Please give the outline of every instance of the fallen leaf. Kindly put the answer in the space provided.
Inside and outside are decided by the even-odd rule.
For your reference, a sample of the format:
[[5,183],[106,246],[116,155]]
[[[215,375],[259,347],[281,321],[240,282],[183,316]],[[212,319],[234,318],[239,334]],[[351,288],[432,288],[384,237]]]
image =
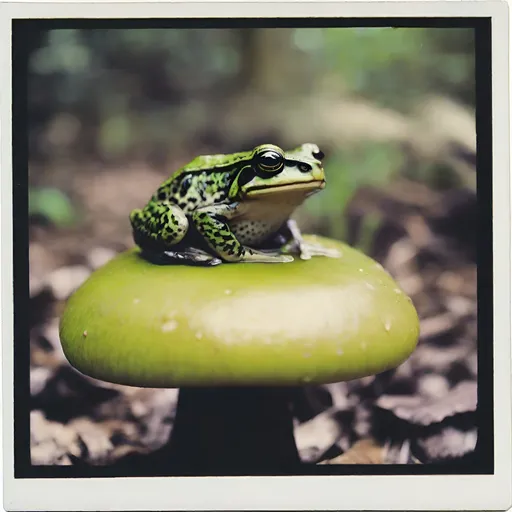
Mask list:
[[343,454],[332,459],[320,462],[319,464],[329,465],[332,464],[385,464],[385,448],[372,439],[365,439],[357,442],[347,451]]

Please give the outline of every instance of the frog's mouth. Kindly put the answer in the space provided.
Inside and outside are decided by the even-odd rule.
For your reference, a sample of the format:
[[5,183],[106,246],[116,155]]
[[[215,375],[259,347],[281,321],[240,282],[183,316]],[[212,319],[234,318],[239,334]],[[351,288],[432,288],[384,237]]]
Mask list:
[[253,198],[263,196],[270,194],[283,193],[299,193],[307,195],[311,194],[325,187],[325,180],[312,180],[314,181],[301,182],[270,186],[254,187],[246,192],[246,197]]

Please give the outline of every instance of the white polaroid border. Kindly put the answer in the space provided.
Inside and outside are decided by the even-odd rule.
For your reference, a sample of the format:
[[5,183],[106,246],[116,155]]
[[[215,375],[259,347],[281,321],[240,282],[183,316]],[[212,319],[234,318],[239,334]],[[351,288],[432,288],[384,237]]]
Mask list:
[[[512,505],[511,436],[510,322],[510,247],[509,112],[508,5],[496,1],[332,2],[201,3],[127,2],[72,3],[60,1],[56,3],[0,3],[1,72],[2,82],[1,126],[3,135],[1,143],[2,285],[3,393],[4,503],[5,510],[139,510],[446,510],[505,510]],[[492,18],[493,120],[493,153],[494,275],[499,277],[494,281],[494,359],[495,475],[383,476],[319,476],[183,478],[179,477],[70,479],[15,479],[13,451],[13,383],[12,220],[11,33],[11,19],[16,18],[47,18],[246,17],[330,17],[334,16],[353,17],[444,17],[463,16]]]

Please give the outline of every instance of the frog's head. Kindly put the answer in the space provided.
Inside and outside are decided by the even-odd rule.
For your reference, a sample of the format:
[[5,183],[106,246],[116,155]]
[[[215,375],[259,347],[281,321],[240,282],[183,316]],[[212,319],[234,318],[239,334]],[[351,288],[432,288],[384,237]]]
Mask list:
[[241,170],[231,188],[231,192],[241,197],[252,199],[262,198],[275,194],[287,194],[297,196],[297,202],[325,187],[325,176],[322,164],[323,154],[316,144],[306,143],[290,151],[286,152],[277,146],[270,144],[259,145],[251,152],[246,164]]

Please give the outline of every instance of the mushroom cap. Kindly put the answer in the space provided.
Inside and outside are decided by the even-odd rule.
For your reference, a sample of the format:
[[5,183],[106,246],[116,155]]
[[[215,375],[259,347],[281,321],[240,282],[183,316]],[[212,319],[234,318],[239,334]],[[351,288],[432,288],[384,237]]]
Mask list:
[[340,258],[317,257],[304,261],[296,258],[294,262],[273,264],[245,263],[223,264],[213,267],[159,266],[142,259],[138,249],[127,250],[94,273],[70,298],[61,319],[60,334],[63,350],[71,365],[88,376],[111,382],[142,387],[160,387],[252,385],[287,386],[348,380],[375,374],[397,366],[409,356],[416,346],[419,334],[419,319],[411,301],[381,265],[350,246],[321,237],[305,236],[307,241],[339,250]]

